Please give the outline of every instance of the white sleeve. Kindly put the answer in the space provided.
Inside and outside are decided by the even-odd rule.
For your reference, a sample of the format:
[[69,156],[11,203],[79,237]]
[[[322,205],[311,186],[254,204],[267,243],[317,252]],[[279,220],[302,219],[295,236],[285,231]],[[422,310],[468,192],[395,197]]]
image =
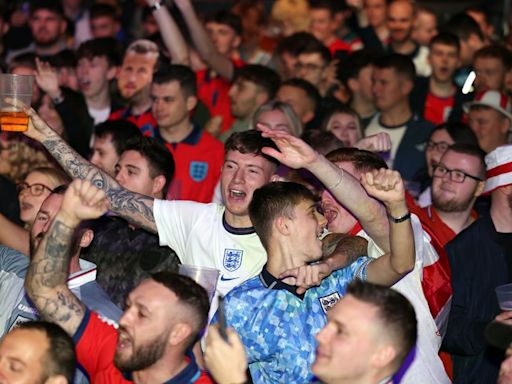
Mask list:
[[159,238],[159,242],[161,246],[168,246],[174,250],[182,263],[187,263],[187,247],[188,239],[195,225],[205,214],[212,205],[188,201],[175,201],[155,199],[154,203],[153,212]]

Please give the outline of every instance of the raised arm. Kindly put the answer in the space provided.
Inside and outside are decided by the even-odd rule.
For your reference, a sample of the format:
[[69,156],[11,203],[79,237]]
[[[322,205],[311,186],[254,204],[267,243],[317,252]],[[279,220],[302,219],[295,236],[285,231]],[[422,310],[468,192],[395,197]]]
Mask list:
[[[166,6],[162,4],[154,9],[152,13],[158,25],[161,36],[170,55],[172,63],[175,64],[189,65],[189,52],[187,44],[181,32]],[[160,4],[160,0],[146,0],[147,5],[151,7],[155,6],[155,4]]]
[[234,75],[234,66],[230,59],[218,52],[211,39],[197,15],[190,0],[175,0],[175,3],[180,10],[183,16],[188,28],[193,41],[194,45],[202,59],[216,72],[228,80],[232,80]]
[[329,161],[302,140],[282,131],[275,131],[258,124],[258,129],[262,132],[263,136],[271,138],[278,145],[279,151],[272,148],[264,148],[264,153],[274,157],[282,163],[294,169],[306,168],[317,177],[345,208],[351,211],[371,238],[375,241],[378,246],[385,251],[389,250],[388,224],[385,209],[378,201],[368,195],[358,180]]
[[385,205],[390,223],[390,251],[368,265],[367,273],[368,281],[378,284],[391,286],[414,268],[415,262],[415,254],[414,237],[408,207],[406,202],[403,181],[399,173],[396,171],[385,169],[380,170],[367,173],[362,177],[362,183],[368,194],[382,201]]
[[125,219],[136,225],[156,233],[157,230],[153,214],[153,198],[126,190],[109,175],[89,162],[81,156],[40,118],[34,110],[26,107],[25,112],[30,116],[29,125],[29,129],[24,133],[29,137],[42,143],[49,152],[58,162],[67,173],[74,178],[91,181],[97,188],[104,190],[110,203],[111,209]]
[[97,218],[107,211],[108,203],[104,193],[87,181],[75,180],[71,184],[65,194],[61,208],[31,259],[25,282],[25,286],[27,293],[42,317],[47,320],[58,324],[71,335],[75,333],[84,316],[85,306],[70,290],[67,285],[69,263],[71,254],[72,240],[75,230],[82,220]]

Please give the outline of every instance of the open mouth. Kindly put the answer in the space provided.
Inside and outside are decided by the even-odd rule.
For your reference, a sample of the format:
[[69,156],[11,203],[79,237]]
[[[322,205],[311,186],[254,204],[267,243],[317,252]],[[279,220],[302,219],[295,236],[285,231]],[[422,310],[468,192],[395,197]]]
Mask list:
[[246,195],[246,193],[242,191],[233,189],[232,188],[229,192],[230,196],[233,198],[244,198]]

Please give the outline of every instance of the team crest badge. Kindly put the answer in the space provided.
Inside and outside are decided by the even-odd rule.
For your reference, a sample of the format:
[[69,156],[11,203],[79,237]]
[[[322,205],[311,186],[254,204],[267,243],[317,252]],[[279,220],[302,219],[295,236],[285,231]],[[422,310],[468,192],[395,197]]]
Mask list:
[[223,263],[224,266],[227,271],[232,272],[236,270],[240,267],[242,262],[243,250],[229,249],[225,249]]
[[196,161],[192,161],[190,164],[189,173],[191,177],[194,181],[199,182],[203,181],[206,177],[208,172],[208,163],[204,162]]
[[326,313],[341,299],[339,298],[341,298],[339,293],[337,292],[332,293],[332,294],[319,298],[320,303],[325,314]]

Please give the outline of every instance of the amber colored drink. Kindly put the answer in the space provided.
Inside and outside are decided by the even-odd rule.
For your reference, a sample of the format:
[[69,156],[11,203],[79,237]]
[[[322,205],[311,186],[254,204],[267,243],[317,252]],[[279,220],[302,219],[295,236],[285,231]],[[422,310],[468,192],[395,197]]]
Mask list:
[[3,131],[25,131],[28,129],[28,125],[29,119],[26,113],[22,112],[14,112],[10,111],[8,112],[4,111],[0,111],[0,129]]

